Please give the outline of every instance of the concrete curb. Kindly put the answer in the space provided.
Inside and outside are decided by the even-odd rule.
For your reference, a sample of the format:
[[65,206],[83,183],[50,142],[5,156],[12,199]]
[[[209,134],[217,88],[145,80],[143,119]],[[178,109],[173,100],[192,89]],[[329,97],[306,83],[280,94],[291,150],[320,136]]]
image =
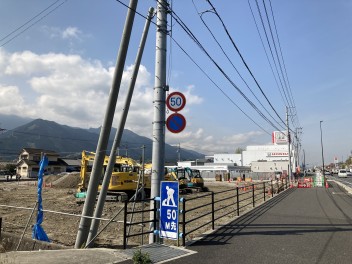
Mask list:
[[350,194],[352,194],[352,188],[347,186],[347,185],[344,184],[338,181],[334,180],[328,180],[328,181],[336,183],[338,185],[344,189]]

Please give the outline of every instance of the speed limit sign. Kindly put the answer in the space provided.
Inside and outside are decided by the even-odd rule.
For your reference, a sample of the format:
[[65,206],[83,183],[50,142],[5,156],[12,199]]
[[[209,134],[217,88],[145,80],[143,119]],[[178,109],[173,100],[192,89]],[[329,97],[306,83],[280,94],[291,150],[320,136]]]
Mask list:
[[168,95],[166,103],[169,110],[176,112],[181,111],[184,107],[186,103],[186,99],[184,95],[182,93],[178,92],[173,92]]

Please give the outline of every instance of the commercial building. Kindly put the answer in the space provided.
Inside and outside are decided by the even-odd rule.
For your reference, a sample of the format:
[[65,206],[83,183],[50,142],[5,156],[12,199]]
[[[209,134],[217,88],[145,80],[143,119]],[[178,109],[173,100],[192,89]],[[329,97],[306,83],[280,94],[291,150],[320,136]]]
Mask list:
[[189,167],[205,171],[237,172],[238,173],[248,171],[256,173],[272,173],[273,175],[276,173],[288,173],[289,169],[289,150],[291,153],[291,170],[294,171],[296,162],[295,159],[295,152],[291,144],[289,149],[288,140],[285,131],[274,131],[272,134],[272,144],[262,145],[247,146],[245,150],[243,150],[241,154],[233,154],[223,153],[215,154],[212,156],[207,156],[206,159],[212,159],[213,163],[205,163],[201,167],[198,161],[198,166],[194,166],[194,162],[189,162],[186,164],[179,164],[179,166],[189,166]]

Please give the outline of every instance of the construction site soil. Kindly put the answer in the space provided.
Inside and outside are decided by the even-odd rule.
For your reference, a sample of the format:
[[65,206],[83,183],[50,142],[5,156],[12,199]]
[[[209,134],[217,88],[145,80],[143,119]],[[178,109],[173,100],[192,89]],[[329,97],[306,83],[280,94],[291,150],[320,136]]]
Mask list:
[[[41,225],[47,234],[51,242],[71,248],[74,246],[81,217],[82,210],[84,205],[76,203],[75,193],[80,179],[78,173],[68,173],[60,175],[53,175],[45,176],[42,191],[42,204],[44,212],[44,219]],[[2,232],[5,232],[20,236],[24,235],[25,238],[31,238],[32,232],[32,227],[36,222],[37,208],[37,181],[22,181],[14,182],[0,182],[0,216],[2,219]],[[123,244],[123,213],[120,213],[95,240],[95,246],[100,247],[121,248]],[[100,228],[103,226],[123,208],[123,203],[119,202],[106,202],[104,208]],[[236,183],[220,182],[214,182],[205,183],[210,191],[217,192],[232,189],[236,187]],[[136,236],[129,239],[128,244],[133,246],[148,241],[147,237]],[[232,206],[228,210],[233,212],[222,218],[218,224],[225,223],[233,219],[237,216]],[[186,238],[190,240],[211,228],[209,224]],[[134,206],[136,210],[141,210],[143,206],[149,209],[149,203],[136,203]],[[200,215],[203,209],[192,210],[187,217],[191,218],[196,215]],[[149,218],[149,213],[134,216],[134,220]],[[197,207],[203,202],[206,203],[210,201],[205,198],[197,200]],[[145,231],[147,227],[140,226],[135,228],[135,232]],[[186,195],[189,197],[199,196],[203,193],[194,193]],[[226,207],[226,200],[219,204],[220,207]],[[230,197],[228,193],[224,193],[224,197]],[[210,218],[204,218],[204,222],[209,221]],[[232,204],[235,199],[231,199]]]

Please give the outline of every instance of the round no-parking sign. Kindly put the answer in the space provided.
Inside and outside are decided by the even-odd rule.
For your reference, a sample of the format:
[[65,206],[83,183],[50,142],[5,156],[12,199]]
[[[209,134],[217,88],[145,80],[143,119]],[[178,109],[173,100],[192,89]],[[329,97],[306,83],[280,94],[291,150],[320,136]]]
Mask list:
[[186,125],[186,121],[183,115],[182,115],[178,113],[174,113],[167,118],[166,125],[169,131],[173,133],[178,133],[184,130],[184,129]]
[[178,92],[173,92],[168,95],[166,103],[169,110],[176,112],[181,111],[184,107],[186,103],[186,99],[184,95],[182,93]]

